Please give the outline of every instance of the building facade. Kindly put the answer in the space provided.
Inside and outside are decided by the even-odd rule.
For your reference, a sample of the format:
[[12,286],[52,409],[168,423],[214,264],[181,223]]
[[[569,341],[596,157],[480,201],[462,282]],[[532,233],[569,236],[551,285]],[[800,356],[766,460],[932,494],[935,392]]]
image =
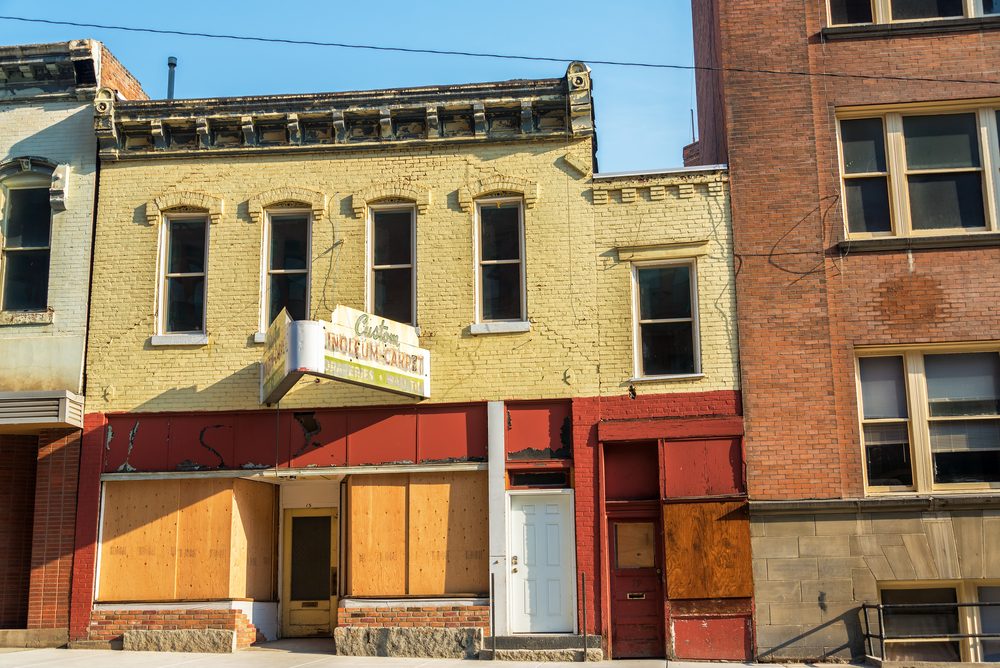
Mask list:
[[731,171],[737,287],[755,588],[757,656],[764,660],[875,657],[891,661],[998,661],[997,640],[975,636],[1000,632],[995,604],[1000,598],[1000,366],[998,160],[996,59],[1000,45],[993,2],[787,1],[716,0],[693,3],[699,77],[700,141],[686,152],[691,162],[728,162]]
[[[125,103],[103,90],[95,104],[102,173],[95,246],[71,638],[149,647],[184,629],[230,648],[277,637],[335,636],[339,653],[475,655],[480,649],[517,654],[542,648],[567,657],[587,646],[592,655],[744,658],[750,650],[751,590],[727,175],[720,167],[631,175],[594,175],[596,145],[589,69],[576,62],[558,79],[317,95]],[[705,638],[704,628],[727,631],[725,643]],[[548,633],[540,648],[524,640]]]
[[93,129],[93,98],[100,84],[114,86],[123,96],[144,97],[141,87],[100,43],[88,40],[61,43],[0,47],[0,237],[0,451],[0,528],[0,645],[57,645],[66,643],[75,534],[77,479],[83,412],[83,374],[97,167],[96,141]]

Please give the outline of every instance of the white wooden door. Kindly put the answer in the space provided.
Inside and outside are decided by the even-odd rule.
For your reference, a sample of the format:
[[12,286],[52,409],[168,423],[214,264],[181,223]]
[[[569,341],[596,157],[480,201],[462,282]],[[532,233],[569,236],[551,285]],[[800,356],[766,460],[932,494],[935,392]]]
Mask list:
[[574,631],[574,586],[575,580],[573,528],[573,517],[569,495],[561,494],[511,494],[509,567],[511,600],[510,613],[511,630],[515,633],[570,633]]

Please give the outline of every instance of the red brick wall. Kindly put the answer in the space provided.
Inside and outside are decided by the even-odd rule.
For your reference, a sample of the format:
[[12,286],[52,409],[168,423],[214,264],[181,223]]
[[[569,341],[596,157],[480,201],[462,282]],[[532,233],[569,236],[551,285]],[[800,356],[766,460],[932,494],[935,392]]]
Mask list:
[[77,518],[74,544],[75,556],[73,566],[69,636],[71,640],[83,639],[87,637],[95,585],[96,546],[98,534],[99,508],[101,488],[100,477],[105,440],[106,416],[99,413],[85,414],[80,458],[77,503]]
[[[738,416],[742,414],[741,394],[737,391],[716,391],[697,393],[646,395],[639,394],[634,400],[628,396],[574,399],[572,403],[573,447],[573,472],[576,518],[577,564],[578,576],[586,573],[587,631],[608,637],[610,631],[605,612],[609,603],[607,585],[603,578],[602,549],[600,518],[598,423],[603,420],[612,420],[722,416]],[[582,606],[582,595],[578,590],[578,601]]]
[[27,627],[29,588],[31,569],[31,555],[35,489],[35,472],[37,457],[37,438],[33,436],[0,436],[0,628],[22,629]]
[[29,629],[67,628],[69,623],[69,610],[71,575],[73,563],[78,473],[80,458],[80,430],[53,430],[42,432],[38,439],[38,450],[33,531],[28,624]]
[[139,82],[111,53],[102,43],[101,50],[101,61],[100,86],[117,90],[126,100],[144,100],[149,98]]
[[338,608],[338,627],[369,627],[373,628],[394,627],[403,627],[461,628],[465,627],[482,628],[485,635],[490,635],[489,606],[432,606],[410,607],[401,606],[385,608]]
[[718,30],[719,15],[717,3],[710,0],[692,0],[692,12],[695,65],[700,68],[695,73],[698,108],[698,135],[697,150],[689,156],[686,148],[684,154],[684,166],[719,164],[727,163],[727,150],[725,129],[724,102],[721,74],[715,70],[721,63],[722,36]]
[[[725,138],[728,143],[737,272],[737,289],[750,496],[757,499],[855,497],[862,494],[862,459],[858,433],[853,347],[862,344],[1000,339],[1000,260],[998,248],[914,251],[911,259],[905,251],[840,255],[834,244],[844,238],[834,114],[839,106],[971,98],[996,95],[996,85],[759,74],[730,71],[721,75],[725,90]],[[713,4],[720,16],[721,65],[729,68],[887,74],[898,76],[995,80],[994,64],[1000,56],[1000,32],[990,31],[837,41],[819,39],[826,3],[791,0],[696,0],[692,5]],[[711,100],[701,102],[702,111],[711,110]]]
[[237,638],[237,648],[244,648],[264,639],[242,611],[236,610],[171,610],[96,610],[91,615],[89,639],[101,641],[120,641],[125,631],[132,630],[175,630],[212,629],[235,630]]

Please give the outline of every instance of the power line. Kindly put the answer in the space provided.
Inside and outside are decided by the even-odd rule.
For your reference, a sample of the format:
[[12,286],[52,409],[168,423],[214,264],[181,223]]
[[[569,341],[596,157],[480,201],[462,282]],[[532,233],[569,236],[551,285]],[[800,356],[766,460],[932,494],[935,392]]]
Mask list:
[[899,81],[933,83],[948,83],[1000,85],[1000,80],[968,79],[859,74],[839,72],[820,72],[734,67],[723,67],[590,59],[491,53],[363,44],[357,44],[243,35],[233,35],[141,27],[123,26],[0,15],[1,20],[156,34],[256,42],[408,53],[479,58],[567,63],[577,61],[595,65],[677,70],[816,77]]

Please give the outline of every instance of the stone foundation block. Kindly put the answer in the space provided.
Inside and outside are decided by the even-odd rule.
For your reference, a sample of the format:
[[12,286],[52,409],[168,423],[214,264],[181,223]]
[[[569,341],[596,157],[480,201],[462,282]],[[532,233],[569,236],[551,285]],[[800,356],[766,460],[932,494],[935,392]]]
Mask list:
[[215,653],[233,653],[236,647],[236,632],[231,630],[213,629],[191,629],[187,630],[128,630],[123,633],[123,650],[137,651],[192,652]]
[[336,653],[340,655],[359,656],[443,658],[473,659],[477,657],[482,646],[483,638],[482,630],[477,628],[433,628],[427,627],[391,628],[336,627],[335,631]]
[[0,647],[13,648],[55,648],[65,646],[68,642],[68,629],[1,629],[0,634]]

